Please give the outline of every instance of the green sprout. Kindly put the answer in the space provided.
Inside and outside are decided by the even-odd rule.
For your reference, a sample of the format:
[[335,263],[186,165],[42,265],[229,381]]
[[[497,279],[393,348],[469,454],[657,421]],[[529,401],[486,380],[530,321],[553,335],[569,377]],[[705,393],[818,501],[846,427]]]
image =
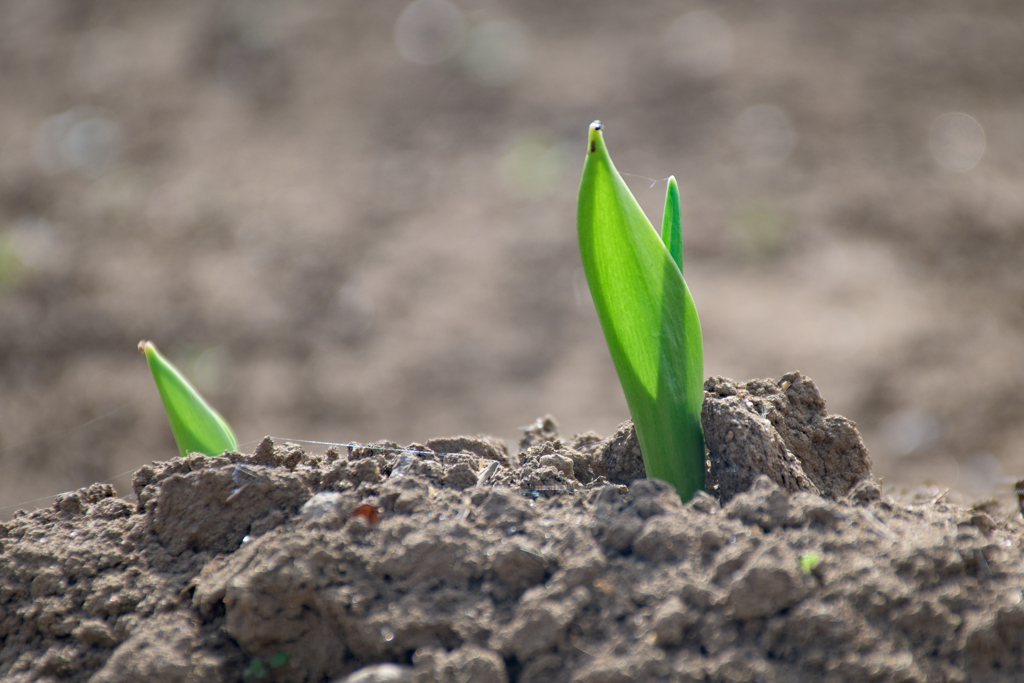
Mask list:
[[153,342],[141,341],[138,348],[146,357],[165,408],[175,440],[183,457],[191,453],[200,453],[211,456],[237,449],[237,442],[228,424],[202,397],[180,372],[165,358],[158,351]]
[[808,575],[812,573],[815,568],[820,564],[820,556],[815,552],[812,551],[801,555],[798,558],[799,565],[803,573]]
[[634,423],[648,477],[662,479],[672,484],[685,502],[704,486],[705,456],[700,414],[703,402],[703,355],[701,330],[696,308],[682,274],[682,239],[678,187],[673,177],[669,180],[662,234],[660,238],[613,164],[605,146],[600,121],[590,125],[587,154],[579,192],[577,220],[579,245],[584,269],[600,322]]
[[243,670],[242,675],[243,681],[251,678],[262,679],[267,675],[268,669],[273,670],[281,667],[288,661],[289,657],[285,652],[278,652],[271,657],[266,664],[261,658],[254,658],[247,667]]
[[266,676],[267,670],[261,658],[255,658],[250,663],[242,672],[242,677],[243,681],[248,680],[251,678],[262,679]]
[[11,236],[7,235],[0,235],[0,289],[10,289],[16,287],[22,280],[25,273],[25,267],[19,255]]

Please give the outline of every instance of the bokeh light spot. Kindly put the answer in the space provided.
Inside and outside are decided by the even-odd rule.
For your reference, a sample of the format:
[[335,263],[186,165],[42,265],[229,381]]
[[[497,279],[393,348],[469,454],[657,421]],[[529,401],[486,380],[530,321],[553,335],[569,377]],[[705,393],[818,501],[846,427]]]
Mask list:
[[777,255],[785,245],[786,237],[786,225],[783,217],[770,201],[752,201],[739,207],[730,224],[730,228],[737,246],[744,255],[759,259]]
[[913,455],[928,450],[935,442],[939,435],[939,423],[933,416],[912,410],[906,410],[894,413],[887,418],[882,425],[881,436],[885,448],[898,457]]
[[460,9],[447,0],[415,0],[400,13],[395,26],[395,40],[398,51],[406,59],[414,63],[426,65],[438,64],[452,57],[459,51],[466,33],[466,21]]
[[6,234],[0,234],[0,291],[16,288],[21,281],[24,273],[24,265],[10,236]]
[[974,168],[984,155],[986,148],[985,132],[979,122],[968,114],[957,112],[944,113],[936,118],[930,129],[929,142],[932,154],[937,163],[944,168],[956,172],[965,172]]
[[747,108],[738,116],[734,124],[732,138],[733,143],[750,166],[762,168],[770,168],[782,164],[792,152],[796,139],[795,130],[787,114],[777,106],[768,104],[758,104]]
[[7,236],[8,245],[19,263],[31,272],[55,274],[65,271],[70,265],[72,255],[69,247],[61,241],[57,230],[44,218],[25,216],[16,221]]
[[715,76],[725,71],[732,62],[735,41],[733,32],[725,21],[710,11],[699,10],[686,13],[671,23],[665,35],[665,52],[668,62],[681,71],[693,77],[703,78]]
[[501,161],[501,174],[506,186],[515,194],[527,196],[540,196],[553,193],[557,188],[564,175],[566,168],[565,150],[557,141],[545,134],[528,134],[516,139]]
[[960,488],[969,494],[980,495],[989,494],[1002,484],[1012,484],[1014,479],[1005,475],[1000,462],[992,453],[982,452],[970,456],[961,468]]
[[357,277],[353,277],[340,287],[333,302],[333,321],[336,332],[343,341],[354,341],[362,337],[369,332],[374,318],[375,308],[371,298]]
[[462,62],[472,79],[483,85],[492,86],[500,86],[511,82],[522,73],[529,59],[530,53],[529,37],[524,27],[516,21],[489,21],[475,26],[470,30],[462,56]]
[[47,119],[37,129],[34,152],[37,164],[47,173],[56,173],[70,169],[75,169],[90,177],[99,177],[111,167],[116,157],[120,134],[118,126],[112,121],[87,108],[75,108]]
[[232,370],[230,356],[225,348],[217,346],[209,347],[194,346],[186,348],[174,356],[173,361],[181,370],[198,391],[204,394],[216,395],[223,393],[229,383]]

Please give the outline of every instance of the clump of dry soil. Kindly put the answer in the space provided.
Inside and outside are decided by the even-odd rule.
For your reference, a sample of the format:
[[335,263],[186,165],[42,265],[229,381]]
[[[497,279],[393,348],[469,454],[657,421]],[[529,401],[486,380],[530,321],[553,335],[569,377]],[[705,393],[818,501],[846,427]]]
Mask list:
[[645,479],[636,438],[629,422],[606,440],[589,433],[563,440],[554,421],[545,417],[526,430],[517,454],[490,438],[459,437],[400,447],[387,441],[319,455],[265,439],[251,455],[196,456],[143,467],[134,476],[135,502],[118,498],[110,486],[96,485],[59,498],[51,509],[24,514],[0,527],[0,678],[6,681],[180,682],[262,679],[269,681],[471,681],[478,683],[668,681],[1011,681],[1024,665],[1024,616],[1020,516],[930,499],[902,502],[883,495],[870,473],[870,460],[852,422],[828,414],[814,384],[797,373],[741,385],[718,378],[708,380],[703,418],[709,446],[709,489],[686,504],[663,482]]

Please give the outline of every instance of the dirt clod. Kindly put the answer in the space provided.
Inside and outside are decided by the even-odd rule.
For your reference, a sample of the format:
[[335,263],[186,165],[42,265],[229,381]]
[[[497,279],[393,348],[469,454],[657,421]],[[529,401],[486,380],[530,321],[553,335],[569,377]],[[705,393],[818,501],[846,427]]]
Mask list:
[[870,478],[871,460],[854,424],[844,417],[826,414],[824,401],[813,382],[799,373],[789,373],[776,380],[755,380],[742,384],[718,377],[709,378],[705,383],[706,396],[702,416],[707,445],[710,452],[710,480],[717,485],[721,500],[727,501],[739,492],[747,490],[759,474],[764,474],[787,491],[810,491],[831,499],[845,496],[858,482]]
[[718,465],[720,500],[704,491],[682,504],[668,483],[632,476],[643,463],[628,422],[607,440],[588,435],[564,441],[549,429],[535,429],[518,454],[509,455],[489,440],[472,437],[437,440],[403,450],[384,441],[324,457],[265,439],[253,454],[185,458],[147,466],[136,472],[134,506],[95,486],[61,497],[50,509],[19,515],[0,527],[0,677],[5,681],[236,681],[256,670],[275,682],[482,681],[487,683],[750,680],[1011,681],[1024,665],[1024,581],[1019,570],[1023,538],[1019,514],[989,505],[957,506],[938,497],[908,502],[890,498],[871,480],[867,453],[850,424],[826,414],[810,380],[790,374],[785,381],[710,382],[705,411],[719,435],[734,434],[721,452],[709,437],[712,468],[723,452],[742,477]]

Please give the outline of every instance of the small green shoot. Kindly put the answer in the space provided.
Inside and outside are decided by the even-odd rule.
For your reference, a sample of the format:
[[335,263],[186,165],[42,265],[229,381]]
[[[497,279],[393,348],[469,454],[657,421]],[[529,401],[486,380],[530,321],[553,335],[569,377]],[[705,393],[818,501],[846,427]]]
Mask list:
[[218,455],[225,451],[237,449],[237,442],[228,424],[202,397],[173,365],[160,354],[152,342],[141,341],[138,348],[146,357],[165,408],[175,440],[183,457],[191,453],[200,453],[211,456]]
[[281,652],[274,654],[265,664],[262,658],[254,658],[247,667],[243,670],[242,675],[243,682],[252,678],[261,679],[265,678],[269,670],[273,670],[281,667],[288,661],[289,657],[287,653]]
[[802,572],[807,575],[810,575],[819,564],[821,560],[819,555],[815,552],[812,551],[801,555],[797,558]]
[[0,289],[13,289],[21,282],[25,273],[25,268],[10,235],[0,235]]
[[242,672],[242,677],[243,681],[251,679],[251,678],[262,679],[266,676],[267,668],[261,658],[255,658],[250,663]]
[[682,274],[683,252],[678,187],[672,178],[668,187],[662,238],[658,235],[615,168],[604,144],[600,121],[590,125],[588,149],[579,192],[577,221],[579,245],[584,269],[605,337],[637,432],[647,476],[671,482],[685,502],[704,486],[704,439],[700,419],[703,397],[703,354],[701,330],[696,308]]
[[682,273],[683,269],[683,247],[681,223],[681,209],[678,185],[674,176],[669,176],[663,218],[661,237],[668,252]]

